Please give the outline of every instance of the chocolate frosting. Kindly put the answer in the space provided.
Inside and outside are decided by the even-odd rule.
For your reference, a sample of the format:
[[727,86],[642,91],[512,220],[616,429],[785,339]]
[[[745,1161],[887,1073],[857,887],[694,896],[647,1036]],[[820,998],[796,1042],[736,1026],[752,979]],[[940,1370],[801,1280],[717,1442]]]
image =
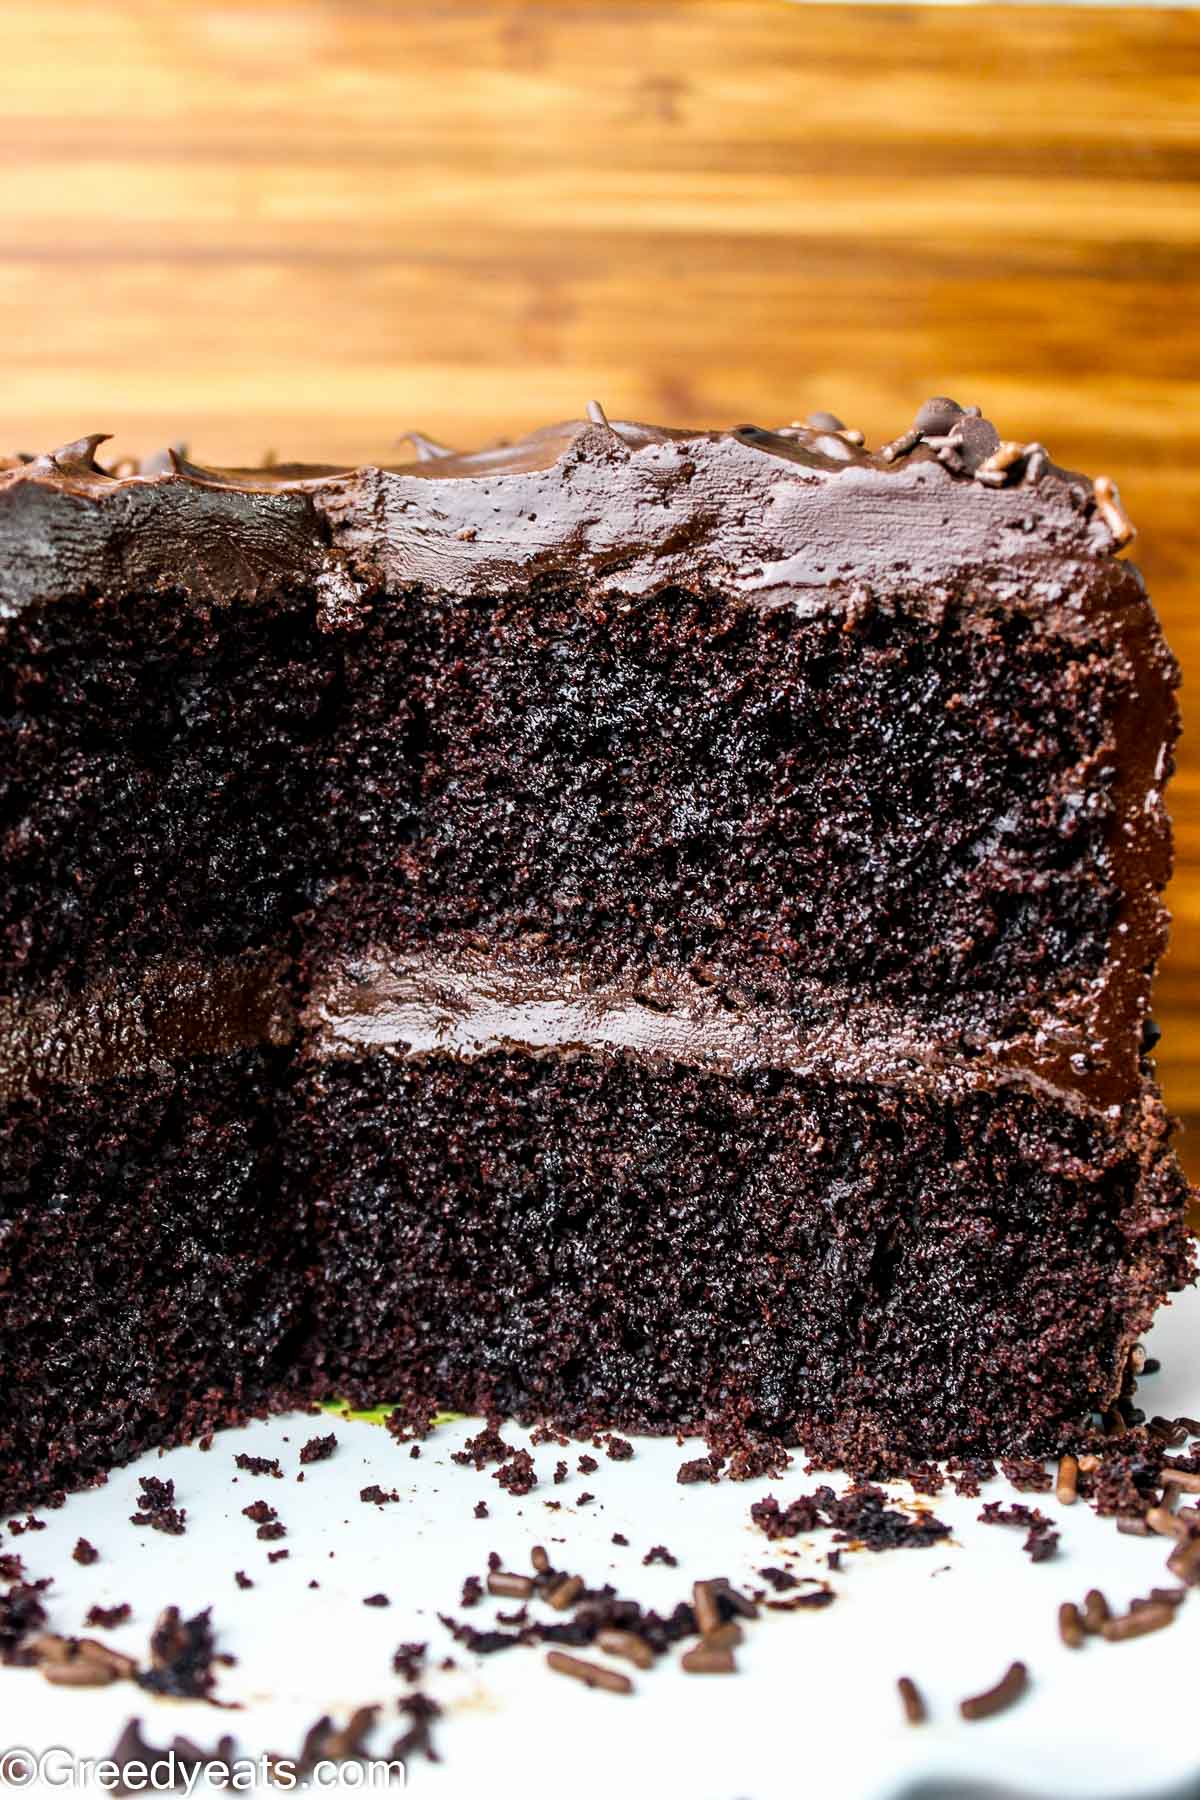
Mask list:
[[507,590],[555,577],[600,593],[635,595],[667,585],[714,586],[766,604],[811,599],[829,586],[934,584],[960,578],[964,569],[1043,566],[1051,559],[1092,559],[1110,554],[1121,538],[1119,502],[1107,483],[1103,505],[1089,482],[1050,463],[1040,445],[1003,444],[990,423],[939,400],[921,410],[937,430],[912,431],[874,454],[851,431],[804,423],[773,430],[683,431],[593,417],[550,426],[510,445],[459,455],[416,435],[414,460],[387,467],[274,466],[257,470],[201,468],[172,450],[135,470],[101,465],[96,435],[0,472],[0,616],[54,595],[179,587],[203,604],[252,599],[285,585],[309,585],[321,592],[331,624],[346,615],[364,587],[420,584],[461,593]]
[[33,1095],[45,1084],[83,1085],[126,1078],[191,1057],[229,1054],[243,1048],[285,1044],[294,1036],[295,1020],[285,980],[285,962],[274,955],[200,962],[155,961],[137,969],[113,973],[76,996],[53,991],[0,997],[0,1098]]
[[[1139,1046],[1153,963],[1165,943],[1166,916],[1158,897],[1170,871],[1170,834],[1162,797],[1177,720],[1172,691],[1177,675],[1136,570],[1113,559],[1133,533],[1112,483],[1059,469],[1040,445],[1005,440],[976,412],[939,397],[924,404],[908,431],[876,452],[828,413],[775,430],[684,431],[610,420],[594,402],[586,419],[549,426],[513,444],[462,454],[412,433],[413,458],[387,467],[274,466],[255,470],[200,468],[174,448],[137,466],[102,464],[98,435],[0,469],[0,619],[64,596],[172,588],[201,606],[247,604],[285,588],[315,591],[328,630],[350,627],[364,593],[415,586],[466,594],[505,592],[548,581],[616,602],[668,586],[714,590],[757,606],[854,609],[866,595],[902,595],[908,608],[1020,609],[1036,624],[1121,659],[1131,679],[1130,717],[1117,723],[1116,819],[1109,850],[1124,901],[1104,970],[1019,1043],[969,1049],[1091,1104],[1118,1109],[1140,1092]],[[34,1063],[90,1080],[171,1050],[171,1027],[139,1024],[146,978],[131,974],[132,1038],[121,1025],[119,1055],[105,1004],[10,1002],[0,1020],[0,1086],[23,1082]],[[433,1018],[521,1011],[513,991],[489,998],[489,973],[472,1003],[453,976],[454,1005],[438,1014],[448,977],[436,974],[419,1029],[412,1011],[414,970],[381,948],[372,975],[333,972],[307,1015],[324,1055],[432,1029]],[[911,1062],[911,1031],[874,1013],[857,1034],[887,1067]],[[232,1002],[231,1025],[209,1032],[214,1047],[244,1041],[251,1019],[279,1014],[261,997]],[[587,1016],[598,1031],[641,1029],[639,1012],[615,1027],[613,996]],[[378,1029],[363,1020],[364,993],[380,1009]],[[684,1016],[697,1017],[695,998],[674,997]],[[178,1053],[193,1049],[191,1030],[180,1030]],[[342,1014],[330,996],[357,993]],[[569,1010],[570,973],[558,1001]],[[575,1029],[565,1012],[554,1030]],[[885,1056],[879,1033],[896,1040]],[[93,1048],[68,1051],[72,1037]]]
[[499,1051],[538,1055],[630,1052],[734,1074],[756,1067],[784,1068],[827,1082],[863,1082],[903,1086],[950,1098],[995,1085],[1026,1085],[1077,1108],[1082,1097],[1028,1071],[1019,1057],[947,1055],[922,1024],[894,1006],[845,995],[806,1026],[779,1010],[729,1005],[728,997],[684,974],[651,973],[645,980],[596,982],[577,966],[522,955],[518,946],[489,954],[460,945],[448,951],[403,953],[377,947],[319,970],[301,1015],[306,1059],[323,1063],[379,1054],[401,1059],[446,1055],[469,1060]]

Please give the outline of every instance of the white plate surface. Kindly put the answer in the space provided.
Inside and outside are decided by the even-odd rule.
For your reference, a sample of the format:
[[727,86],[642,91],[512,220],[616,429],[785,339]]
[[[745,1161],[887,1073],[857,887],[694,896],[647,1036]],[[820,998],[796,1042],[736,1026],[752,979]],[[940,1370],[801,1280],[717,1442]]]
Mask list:
[[[633,1698],[592,1691],[550,1673],[536,1647],[475,1659],[453,1644],[436,1616],[445,1611],[481,1627],[516,1603],[490,1600],[464,1614],[458,1602],[463,1579],[497,1550],[508,1568],[526,1571],[532,1546],[544,1542],[557,1564],[667,1611],[697,1578],[721,1574],[753,1587],[764,1564],[820,1573],[831,1535],[772,1545],[749,1523],[750,1502],[772,1491],[783,1500],[816,1484],[799,1458],[781,1481],[680,1487],[675,1470],[704,1446],[637,1439],[635,1460],[575,1473],[583,1445],[535,1449],[540,1485],[523,1499],[449,1458],[478,1422],[444,1425],[414,1459],[375,1424],[292,1416],[220,1435],[208,1453],[192,1447],[145,1459],[45,1517],[48,1529],[2,1543],[23,1553],[33,1576],[52,1575],[50,1629],[79,1634],[89,1605],[130,1602],[134,1619],[106,1638],[139,1657],[160,1607],[212,1608],[221,1647],[237,1658],[217,1690],[242,1711],[155,1699],[126,1684],[89,1692],[52,1689],[36,1671],[0,1669],[0,1750],[17,1745],[103,1758],[132,1714],[156,1747],[181,1732],[208,1746],[229,1729],[243,1754],[294,1753],[313,1717],[379,1701],[385,1712],[374,1742],[383,1750],[400,1730],[390,1656],[401,1641],[428,1640],[431,1666],[452,1653],[458,1670],[432,1672],[423,1685],[446,1709],[436,1732],[442,1763],[413,1762],[408,1788],[433,1800],[688,1795],[690,1800],[957,1800],[969,1794],[1124,1800],[1200,1794],[1197,1669],[1200,1658],[1200,1591],[1171,1629],[1132,1643],[1064,1649],[1055,1630],[1058,1603],[1100,1585],[1117,1609],[1164,1580],[1165,1541],[1122,1536],[1083,1505],[1062,1509],[1051,1495],[1019,1495],[998,1479],[975,1501],[945,1491],[930,1503],[954,1537],[929,1549],[846,1553],[829,1608],[764,1616],[749,1628],[734,1678],[685,1676],[671,1657],[636,1679]],[[1192,1292],[1166,1310],[1149,1343],[1164,1366],[1139,1395],[1150,1412],[1200,1414],[1200,1371],[1194,1351],[1200,1296]],[[1058,1556],[1034,1566],[1021,1550],[1021,1533],[978,1523],[984,1500],[1038,1504],[1063,1531]],[[994,1682],[1015,1656],[1029,1664],[1033,1689],[1010,1713],[972,1726],[958,1720],[957,1700]],[[131,1526],[139,1474],[173,1477],[189,1529],[178,1539]],[[288,1558],[273,1565],[241,1507],[264,1497],[286,1522]],[[916,1730],[902,1723],[894,1684],[899,1673],[915,1676],[930,1703],[932,1722]],[[340,1439],[336,1455],[295,1482],[300,1444],[331,1427]],[[286,1480],[233,1475],[240,1450],[282,1459]],[[360,1503],[359,1489],[376,1481],[401,1499],[385,1508]],[[96,1566],[76,1566],[70,1551],[81,1534],[101,1550]],[[668,1545],[679,1568],[642,1565],[654,1544]],[[560,1456],[573,1470],[563,1486],[550,1479]],[[363,1606],[379,1590],[391,1597],[387,1609]],[[252,1591],[235,1587],[235,1568],[253,1577]],[[39,1781],[27,1792],[65,1792]],[[491,1517],[473,1517],[482,1497]]]

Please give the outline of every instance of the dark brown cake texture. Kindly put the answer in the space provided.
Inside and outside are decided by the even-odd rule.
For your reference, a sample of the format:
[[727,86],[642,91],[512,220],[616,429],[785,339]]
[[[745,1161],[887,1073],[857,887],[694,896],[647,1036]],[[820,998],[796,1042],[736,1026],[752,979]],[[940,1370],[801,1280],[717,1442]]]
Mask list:
[[0,472],[0,1505],[12,1510],[158,1445],[297,1398],[410,1401],[638,1430],[683,1430],[719,1416],[846,1461],[1052,1449],[1120,1396],[1136,1337],[1190,1272],[1184,1187],[1151,1063],[1150,980],[1164,942],[1176,670],[1135,567],[1117,557],[1130,532],[1111,482],[1088,482],[947,400],[930,401],[904,436],[875,454],[828,414],[780,430],[672,431],[590,417],[470,456],[415,438],[416,460],[390,468],[200,469],[178,455],[104,469],[94,437]]

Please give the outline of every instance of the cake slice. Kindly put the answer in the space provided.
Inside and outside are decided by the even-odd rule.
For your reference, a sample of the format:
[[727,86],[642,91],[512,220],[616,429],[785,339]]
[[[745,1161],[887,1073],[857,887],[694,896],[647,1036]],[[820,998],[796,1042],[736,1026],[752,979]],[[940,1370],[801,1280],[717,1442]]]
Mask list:
[[726,1421],[865,1467],[951,1452],[1050,1449],[1122,1397],[1135,1338],[1191,1269],[1183,1183],[1150,1062],[1149,984],[1165,938],[1170,836],[1162,799],[1177,728],[1176,670],[1136,570],[1117,556],[1130,532],[1116,496],[941,399],[878,454],[826,414],[782,431],[677,432],[590,418],[470,456],[417,440],[418,460],[391,469],[104,470],[93,438],[0,474],[0,1347],[0,1504],[13,1506],[246,1411],[339,1394],[667,1432]]

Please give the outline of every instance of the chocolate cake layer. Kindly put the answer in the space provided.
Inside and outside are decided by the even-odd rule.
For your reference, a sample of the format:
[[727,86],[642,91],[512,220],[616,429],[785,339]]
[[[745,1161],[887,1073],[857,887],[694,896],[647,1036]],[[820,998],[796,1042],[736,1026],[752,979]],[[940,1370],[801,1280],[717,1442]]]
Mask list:
[[929,402],[905,436],[875,455],[828,417],[779,431],[673,432],[591,418],[467,457],[416,439],[417,461],[390,469],[203,470],[176,457],[105,471],[94,438],[0,472],[0,1123],[10,1148],[0,1198],[0,1340],[20,1377],[0,1421],[0,1500],[10,1506],[249,1406],[342,1392],[377,1401],[422,1391],[448,1402],[667,1431],[732,1407],[752,1426],[854,1459],[1055,1444],[1120,1392],[1133,1338],[1190,1268],[1183,1185],[1145,1051],[1150,982],[1164,936],[1176,671],[1136,571],[1114,558],[1130,531],[1110,482],[1089,483],[946,401]]
[[6,875],[0,894],[0,990],[55,981],[78,988],[129,962],[161,957],[226,956],[270,944],[286,934],[295,911],[319,897],[311,842],[316,786],[312,756],[338,700],[341,658],[313,624],[313,605],[281,598],[248,606],[232,599],[214,614],[176,592],[45,601],[0,628],[0,828]]
[[312,1185],[322,1282],[316,1340],[326,1381],[356,1398],[427,1392],[458,1408],[656,1431],[695,1427],[732,1405],[758,1430],[857,1463],[1008,1445],[1053,1450],[1068,1419],[1081,1425],[1101,1398],[1116,1399],[1130,1347],[1165,1289],[1186,1278],[1189,1260],[1176,1223],[1185,1192],[1157,1100],[1146,1094],[1140,1144],[1020,1091],[976,1091],[955,1101],[885,1083],[824,1081],[765,1066],[721,1074],[658,1055],[577,1053],[371,1058],[327,1064],[308,1082],[308,1134],[320,1151]]
[[1185,1194],[1160,1106],[1147,1090],[1138,1142],[1017,1088],[949,1093],[870,1080],[838,1081],[761,1064],[721,1071],[638,1051],[509,1052],[375,1056],[311,1065],[294,1094],[287,1072],[250,1054],[93,1091],[58,1092],[0,1109],[7,1288],[0,1345],[9,1379],[0,1403],[0,1506],[12,1508],[83,1481],[139,1451],[296,1398],[345,1396],[363,1405],[423,1393],[453,1407],[655,1432],[699,1427],[732,1406],[750,1428],[860,1466],[960,1450],[1051,1449],[1121,1391],[1129,1349],[1165,1290],[1187,1278],[1188,1252],[1177,1222]]
[[287,1128],[288,1066],[276,1052],[242,1051],[89,1086],[48,1085],[35,1096],[0,1101],[0,1365],[0,1510],[84,1483],[150,1446],[178,1441],[284,1397],[310,1318],[302,1226],[283,1184],[280,1144]]
[[534,939],[612,979],[688,972],[746,1004],[833,1019],[862,997],[908,1007],[948,1048],[990,1049],[1060,1083],[1121,1100],[1136,1091],[1139,1030],[1166,918],[1156,897],[1170,862],[1161,792],[1176,731],[1174,672],[1135,574],[1099,561],[1069,610],[1060,598],[1013,610],[996,570],[938,603],[918,592],[846,597],[818,611],[670,590],[617,607],[576,591],[478,599],[421,591],[376,595],[336,629],[321,625],[314,592],[202,610],[177,593],[45,602],[0,625],[0,818],[8,878],[0,892],[0,984],[83,989],[126,961],[235,956],[278,941],[292,948],[297,916],[318,914],[310,935],[340,951],[380,940],[416,947],[466,933],[502,948]]

